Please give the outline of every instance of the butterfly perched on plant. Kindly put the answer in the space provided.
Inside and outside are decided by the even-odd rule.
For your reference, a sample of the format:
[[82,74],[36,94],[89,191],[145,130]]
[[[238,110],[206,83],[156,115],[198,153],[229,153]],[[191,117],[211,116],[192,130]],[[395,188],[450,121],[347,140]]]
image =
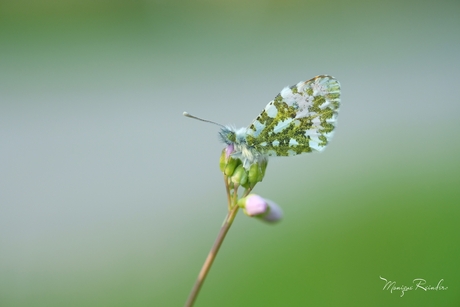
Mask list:
[[184,112],[185,116],[216,124],[222,127],[219,133],[221,140],[232,148],[232,157],[240,159],[247,170],[251,164],[267,160],[269,156],[291,156],[314,151],[322,151],[328,143],[333,134],[340,104],[340,84],[334,77],[327,75],[320,75],[311,79],[283,89],[265,108],[248,127],[237,129],[229,126],[225,126],[206,120],[201,119]]

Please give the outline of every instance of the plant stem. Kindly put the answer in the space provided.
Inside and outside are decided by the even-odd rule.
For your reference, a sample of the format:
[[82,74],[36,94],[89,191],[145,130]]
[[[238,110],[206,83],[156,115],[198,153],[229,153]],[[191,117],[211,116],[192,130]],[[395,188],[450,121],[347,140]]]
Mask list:
[[211,267],[214,260],[225,237],[235,218],[239,208],[236,204],[228,213],[226,217],[218,235],[204,263],[196,281],[188,298],[186,302],[185,307],[192,307],[197,297],[201,287]]
[[229,182],[228,176],[224,175],[224,181],[226,190],[228,205],[228,210],[231,211],[231,207],[232,203],[231,199],[232,199],[230,191]]

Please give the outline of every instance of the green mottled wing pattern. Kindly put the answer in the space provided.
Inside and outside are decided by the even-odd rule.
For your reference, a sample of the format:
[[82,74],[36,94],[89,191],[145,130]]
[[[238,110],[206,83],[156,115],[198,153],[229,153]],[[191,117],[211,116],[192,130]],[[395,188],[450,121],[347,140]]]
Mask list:
[[321,75],[304,82],[300,82],[296,85],[284,88],[265,108],[247,129],[247,144],[259,152],[269,156],[290,156],[313,151],[322,151],[328,143],[333,134],[340,104],[340,84],[333,76]]

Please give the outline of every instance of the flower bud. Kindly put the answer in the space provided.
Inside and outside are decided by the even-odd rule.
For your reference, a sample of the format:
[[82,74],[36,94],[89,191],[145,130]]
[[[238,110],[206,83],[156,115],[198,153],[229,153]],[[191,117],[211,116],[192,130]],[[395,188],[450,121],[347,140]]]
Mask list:
[[265,159],[260,162],[260,174],[259,181],[262,181],[264,176],[265,176],[265,172],[268,164],[268,160]]
[[247,215],[252,216],[258,215],[262,214],[266,212],[268,208],[268,206],[266,202],[261,196],[255,194],[251,194],[246,197],[242,199],[237,204],[244,208],[244,211]]
[[239,200],[238,205],[244,209],[244,213],[252,217],[256,217],[270,223],[279,221],[282,217],[282,210],[277,204],[270,200],[262,198],[261,196],[255,194],[251,194],[246,197]]
[[232,176],[237,166],[241,163],[240,159],[236,159],[231,156],[231,154],[234,150],[234,147],[232,143],[222,150],[222,151],[219,162],[219,166],[222,172],[227,176]]
[[268,209],[266,213],[260,216],[257,216],[266,222],[273,223],[278,221],[283,217],[283,213],[281,208],[274,202],[268,199],[264,199],[267,203],[268,207]]
[[263,160],[258,162],[254,163],[249,166],[248,175],[248,182],[247,187],[254,187],[257,183],[262,181],[264,177],[266,168],[267,166],[267,160]]
[[227,159],[231,156],[230,155],[234,152],[234,146],[235,145],[232,144],[228,145],[225,149],[225,155]]
[[236,168],[242,162],[238,159],[235,159],[231,157],[230,157],[225,166],[224,173],[227,176],[232,176]]
[[231,177],[231,181],[235,184],[244,185],[242,186],[246,185],[248,177],[248,173],[247,172],[244,168],[242,164],[239,164],[236,168]]
[[226,156],[226,151],[225,147],[222,151],[219,162],[219,166],[221,171],[224,172],[226,164],[227,164],[227,160],[228,160]]
[[249,183],[255,185],[259,180],[258,181],[260,170],[259,164],[255,163],[251,165],[250,166],[248,175]]

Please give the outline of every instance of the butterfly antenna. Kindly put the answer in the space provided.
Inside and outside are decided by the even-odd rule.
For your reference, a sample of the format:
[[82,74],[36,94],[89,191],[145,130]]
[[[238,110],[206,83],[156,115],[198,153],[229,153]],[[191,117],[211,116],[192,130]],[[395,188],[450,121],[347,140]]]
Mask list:
[[219,126],[223,128],[224,128],[226,127],[220,124],[209,120],[207,120],[200,118],[196,117],[192,115],[187,112],[183,112],[183,115],[187,117],[191,118],[205,122],[214,124]]

